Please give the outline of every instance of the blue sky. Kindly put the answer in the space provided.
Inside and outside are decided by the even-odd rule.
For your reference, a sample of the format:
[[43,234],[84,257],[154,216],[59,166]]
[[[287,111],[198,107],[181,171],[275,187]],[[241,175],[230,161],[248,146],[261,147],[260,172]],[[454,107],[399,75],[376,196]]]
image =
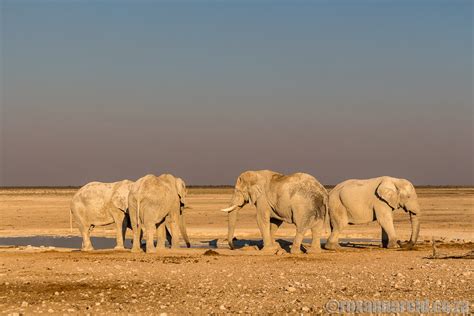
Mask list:
[[473,98],[472,1],[120,1],[1,1],[1,141],[2,185],[80,185],[93,180],[113,181],[125,178],[135,179],[147,173],[170,172],[182,177],[190,184],[232,184],[239,173],[248,169],[271,169],[286,173],[301,171],[311,173],[324,183],[334,184],[349,178],[364,178],[385,175],[407,178],[418,184],[473,184]]

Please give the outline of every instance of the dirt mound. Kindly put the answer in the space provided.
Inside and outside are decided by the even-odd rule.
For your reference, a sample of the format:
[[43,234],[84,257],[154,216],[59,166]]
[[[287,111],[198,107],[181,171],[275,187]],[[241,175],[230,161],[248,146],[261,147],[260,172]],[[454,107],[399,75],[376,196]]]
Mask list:
[[219,256],[220,254],[218,252],[211,249],[206,250],[203,254],[205,256]]

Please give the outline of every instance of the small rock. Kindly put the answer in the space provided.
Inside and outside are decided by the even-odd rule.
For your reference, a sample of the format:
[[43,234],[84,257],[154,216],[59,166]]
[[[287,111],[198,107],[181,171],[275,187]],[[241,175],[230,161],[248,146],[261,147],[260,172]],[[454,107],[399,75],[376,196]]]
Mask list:
[[286,291],[289,292],[295,292],[296,290],[296,288],[292,286],[288,286],[287,288],[286,286]]
[[302,308],[303,313],[304,312],[309,312],[310,310],[308,307],[304,306]]
[[56,291],[54,294],[55,296],[59,296],[60,293]]
[[203,254],[205,256],[216,256],[221,255],[218,252],[211,249],[206,250]]
[[222,310],[226,310],[226,307],[224,305],[220,305],[219,309]]
[[54,313],[54,310],[52,309],[48,309],[48,313]]
[[24,301],[21,303],[21,307],[23,308],[28,307],[29,303],[28,305],[28,302]]

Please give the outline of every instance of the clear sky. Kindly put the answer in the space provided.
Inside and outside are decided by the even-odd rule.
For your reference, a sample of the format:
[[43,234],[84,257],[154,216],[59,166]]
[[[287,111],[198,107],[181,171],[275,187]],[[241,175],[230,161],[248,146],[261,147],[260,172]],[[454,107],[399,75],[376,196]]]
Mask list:
[[209,1],[58,1],[1,0],[1,185],[81,185],[93,180],[114,181],[125,178],[136,179],[148,173],[160,174],[168,171],[181,177],[189,184],[233,184],[239,173],[251,169],[271,169],[285,173],[308,172],[326,184],[334,184],[349,178],[366,178],[384,175],[407,178],[417,184],[473,184],[473,0],[390,1],[347,0],[343,1]]

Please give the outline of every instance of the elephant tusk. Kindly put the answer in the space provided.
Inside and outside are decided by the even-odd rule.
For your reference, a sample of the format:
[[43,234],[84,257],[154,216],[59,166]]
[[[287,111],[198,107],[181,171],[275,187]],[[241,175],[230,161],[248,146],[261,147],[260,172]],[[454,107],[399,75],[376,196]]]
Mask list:
[[231,212],[237,208],[238,206],[236,205],[232,205],[234,206],[231,206],[227,208],[221,209],[222,212]]

